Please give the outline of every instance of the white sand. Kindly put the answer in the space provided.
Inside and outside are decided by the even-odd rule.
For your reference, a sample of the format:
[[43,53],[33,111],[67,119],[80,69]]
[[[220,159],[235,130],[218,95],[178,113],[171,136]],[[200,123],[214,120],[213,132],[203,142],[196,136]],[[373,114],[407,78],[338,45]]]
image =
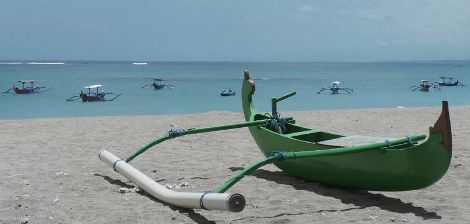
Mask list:
[[[173,128],[201,127],[243,121],[242,114],[226,112],[171,116],[152,116],[11,120],[0,121],[0,150],[1,154],[0,173],[0,223],[212,223],[338,223],[351,222],[362,223],[419,222],[464,223],[470,219],[470,163],[468,149],[470,145],[470,107],[450,107],[453,132],[453,160],[448,172],[439,182],[425,189],[406,192],[386,192],[352,191],[327,187],[316,183],[310,183],[288,176],[271,164],[246,177],[229,191],[243,194],[248,202],[245,210],[240,213],[214,211],[178,209],[131,190],[127,193],[117,192],[132,189],[134,185],[99,160],[96,154],[102,149],[106,149],[124,158],[146,143]],[[213,189],[223,183],[239,168],[263,157],[246,128],[229,131],[187,136],[168,141],[150,150],[134,160],[133,165],[162,184],[177,185],[186,182],[190,184],[177,190],[200,192]],[[410,134],[426,132],[436,119],[440,108],[405,108],[400,109],[342,110],[332,111],[283,113],[287,116],[294,116],[298,124],[338,133],[399,137]]]

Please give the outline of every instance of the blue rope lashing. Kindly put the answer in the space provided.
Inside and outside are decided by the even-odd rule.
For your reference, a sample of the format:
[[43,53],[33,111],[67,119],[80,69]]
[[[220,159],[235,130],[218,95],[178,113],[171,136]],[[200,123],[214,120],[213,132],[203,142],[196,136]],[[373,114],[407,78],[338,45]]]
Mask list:
[[270,123],[271,123],[269,119],[265,119],[265,128],[268,129],[270,128]]
[[205,208],[203,201],[204,196],[209,193],[212,193],[212,191],[209,191],[205,192],[201,195],[200,200],[200,208],[205,210],[209,210]]
[[410,136],[407,136],[408,141],[409,145],[413,145],[413,142]]
[[267,158],[274,157],[276,154],[279,155],[279,161],[284,161],[285,159],[285,152],[279,151],[274,151],[266,155]]
[[391,149],[391,144],[389,140],[385,140],[386,145],[387,143],[387,148],[390,149]]
[[175,130],[171,129],[168,133],[169,136],[172,137],[178,137],[182,136],[186,134],[186,130],[184,129],[177,129]]
[[281,123],[281,129],[282,133],[286,132],[286,128],[287,120],[284,118],[282,118],[280,119]]

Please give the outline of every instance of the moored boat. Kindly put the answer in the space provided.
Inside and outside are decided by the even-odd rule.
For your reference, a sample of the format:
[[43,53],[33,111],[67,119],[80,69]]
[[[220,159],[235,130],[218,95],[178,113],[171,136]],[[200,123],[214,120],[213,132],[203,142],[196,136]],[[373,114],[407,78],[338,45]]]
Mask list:
[[164,83],[162,79],[154,78],[153,81],[153,83],[147,84],[143,86],[141,88],[148,89],[160,90],[166,87],[170,89],[172,89],[176,87],[173,85],[168,85]]
[[[40,93],[45,92],[51,90],[51,88],[38,86],[35,85],[35,80],[20,80],[17,82],[22,84],[21,88],[16,86],[13,83],[13,87],[10,89],[2,93],[9,93],[12,91],[17,94],[29,94]],[[27,84],[30,86],[25,86]]]
[[436,85],[431,85],[428,80],[421,80],[419,84],[418,85],[414,85],[408,88],[413,91],[419,90],[420,91],[427,92],[432,88],[434,88],[440,90],[440,88]]
[[[108,101],[112,101],[114,100],[122,94],[117,94],[110,92],[106,92],[102,90],[99,89],[103,87],[104,86],[100,84],[96,84],[94,85],[86,86],[83,88],[88,90],[85,94],[82,90],[78,96],[73,96],[65,100],[68,101],[75,101],[81,98],[82,102],[91,102]],[[114,97],[110,98],[106,98],[106,95],[111,95]]]
[[454,82],[454,77],[446,76],[441,76],[441,81],[438,82],[438,85],[441,86],[465,86],[464,84],[459,82],[459,80],[455,80]]
[[234,92],[230,87],[228,90],[224,90],[220,92],[220,95],[223,96],[235,96],[236,94],[235,90]]

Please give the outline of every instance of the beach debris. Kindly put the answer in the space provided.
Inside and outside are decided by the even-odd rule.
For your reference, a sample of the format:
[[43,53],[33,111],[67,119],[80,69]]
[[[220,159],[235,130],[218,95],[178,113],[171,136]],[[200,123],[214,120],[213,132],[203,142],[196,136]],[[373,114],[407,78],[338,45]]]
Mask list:
[[56,196],[58,195],[56,195],[54,200],[53,200],[51,204],[54,205],[61,200]]
[[29,223],[29,218],[27,217],[25,217],[20,220],[20,224],[25,224]]
[[135,193],[143,191],[138,187],[129,188],[125,187],[120,187],[122,188],[119,188],[116,192],[123,194]]
[[56,172],[56,175],[59,176],[69,176],[70,174],[66,172],[61,172],[63,171],[59,172]]
[[9,178],[19,176],[23,174],[13,174],[15,175],[6,176],[6,178]]
[[171,185],[167,184],[165,186],[166,188],[171,189],[179,189],[190,186],[191,185],[187,182],[181,182],[183,183]]

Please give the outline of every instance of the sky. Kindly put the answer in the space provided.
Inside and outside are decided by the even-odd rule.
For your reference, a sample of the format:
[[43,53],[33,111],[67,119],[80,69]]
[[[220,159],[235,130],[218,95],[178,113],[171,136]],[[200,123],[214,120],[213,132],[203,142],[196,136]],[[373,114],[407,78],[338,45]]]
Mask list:
[[287,0],[81,0],[0,0],[0,60],[105,60],[128,61],[341,61],[396,61],[419,60],[470,60],[470,1],[464,0],[374,0],[325,0],[311,1]]

